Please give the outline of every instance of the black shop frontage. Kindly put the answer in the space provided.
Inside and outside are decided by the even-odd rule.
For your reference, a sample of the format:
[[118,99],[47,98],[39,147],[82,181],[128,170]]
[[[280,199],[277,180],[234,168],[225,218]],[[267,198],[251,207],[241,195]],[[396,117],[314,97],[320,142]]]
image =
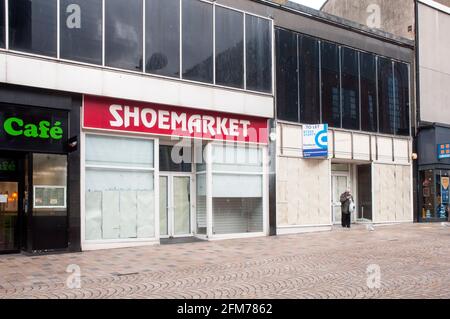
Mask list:
[[434,125],[425,126],[421,128],[418,136],[419,166],[419,211],[418,222],[438,222],[447,221],[449,217],[450,191],[450,126],[434,124]]
[[78,138],[80,130],[80,117],[81,97],[77,95],[1,84],[0,89],[0,254],[23,252],[29,254],[74,251],[80,251],[80,156],[78,148]]

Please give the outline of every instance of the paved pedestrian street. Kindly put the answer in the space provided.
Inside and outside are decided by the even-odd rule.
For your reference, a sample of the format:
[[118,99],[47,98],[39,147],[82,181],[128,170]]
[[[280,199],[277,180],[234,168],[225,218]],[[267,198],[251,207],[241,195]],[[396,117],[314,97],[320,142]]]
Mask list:
[[[19,255],[0,255],[0,298],[210,298],[446,298],[450,298],[450,228],[441,224],[408,224],[402,225],[376,227],[374,232],[363,226],[358,226],[349,231],[337,228],[330,232],[285,236],[145,247],[30,257]],[[79,269],[82,278],[76,276]]]

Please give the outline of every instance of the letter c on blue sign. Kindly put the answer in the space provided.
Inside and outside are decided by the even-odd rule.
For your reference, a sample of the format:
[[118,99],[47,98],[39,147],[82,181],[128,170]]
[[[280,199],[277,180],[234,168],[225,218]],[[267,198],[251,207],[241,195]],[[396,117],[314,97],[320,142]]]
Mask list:
[[328,149],[328,128],[329,127],[325,126],[325,129],[319,132],[318,133],[315,138],[315,142],[317,146],[321,149],[326,150]]

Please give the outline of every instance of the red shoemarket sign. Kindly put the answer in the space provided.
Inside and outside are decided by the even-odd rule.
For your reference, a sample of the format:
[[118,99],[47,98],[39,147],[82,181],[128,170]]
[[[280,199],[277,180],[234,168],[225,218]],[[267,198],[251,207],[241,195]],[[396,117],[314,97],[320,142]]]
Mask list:
[[84,96],[83,115],[83,128],[109,131],[113,131],[182,137],[198,138],[212,140],[243,142],[264,144],[268,144],[268,123],[267,119],[255,117],[244,116],[215,112],[204,111],[186,108],[150,103],[136,102],[102,97]]

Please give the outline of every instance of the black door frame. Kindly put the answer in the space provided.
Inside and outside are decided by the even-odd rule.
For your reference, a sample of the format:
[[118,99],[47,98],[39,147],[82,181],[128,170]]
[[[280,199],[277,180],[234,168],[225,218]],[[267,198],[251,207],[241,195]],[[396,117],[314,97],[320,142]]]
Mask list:
[[0,157],[5,158],[12,159],[16,161],[17,169],[15,173],[11,174],[0,174],[0,182],[12,182],[17,183],[18,187],[18,203],[17,220],[15,228],[15,232],[14,237],[16,249],[10,250],[0,250],[0,254],[8,254],[19,253],[23,250],[24,244],[26,248],[26,228],[24,206],[23,208],[24,201],[24,197],[25,167],[25,158],[26,154],[19,152],[10,152],[0,151]]

